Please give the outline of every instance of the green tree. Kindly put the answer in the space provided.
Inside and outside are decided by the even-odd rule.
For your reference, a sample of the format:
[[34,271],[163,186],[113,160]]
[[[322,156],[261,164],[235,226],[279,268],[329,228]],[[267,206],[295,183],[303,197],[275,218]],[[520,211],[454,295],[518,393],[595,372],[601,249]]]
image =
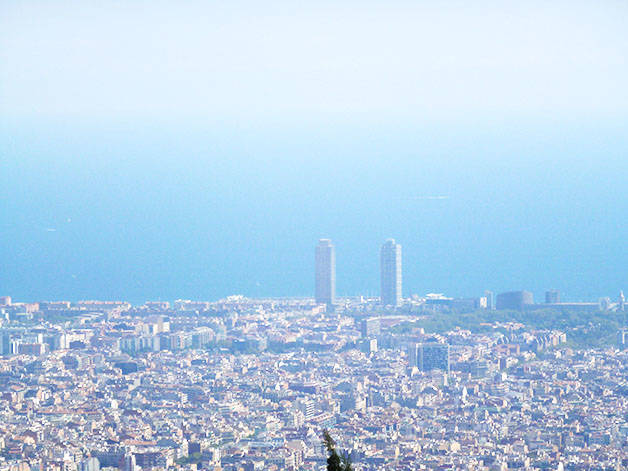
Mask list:
[[329,455],[327,461],[327,471],[353,471],[350,458],[346,453],[339,455],[335,447],[336,446],[335,442],[329,434],[328,430],[324,430],[323,435],[323,441]]

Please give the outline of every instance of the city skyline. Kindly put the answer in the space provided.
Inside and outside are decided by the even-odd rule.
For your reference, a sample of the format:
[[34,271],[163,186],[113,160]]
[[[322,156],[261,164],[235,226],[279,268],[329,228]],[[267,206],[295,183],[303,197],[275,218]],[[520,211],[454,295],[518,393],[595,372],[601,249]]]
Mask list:
[[410,0],[296,2],[288,0],[174,1],[4,0],[0,8],[0,471],[503,471],[508,470],[615,471],[628,469],[628,248],[628,131],[628,0],[527,2]]
[[337,295],[379,295],[379,261],[371,251],[390,235],[404,243],[404,292],[444,292],[463,297],[491,288],[496,293],[526,287],[539,298],[547,287],[557,287],[568,299],[594,299],[621,290],[628,264],[625,181],[628,170],[628,136],[624,130],[628,110],[625,14],[628,6],[622,2],[503,4],[487,1],[453,8],[437,3],[394,1],[385,5],[320,3],[265,6],[239,0],[226,5],[194,1],[183,6],[165,1],[144,9],[141,5],[21,1],[0,4],[0,87],[1,197],[0,290],[22,299],[71,298],[216,299],[234,292],[255,296],[306,296],[312,292],[312,241],[328,236],[344,254],[337,267]]
[[[336,295],[336,247],[329,238],[320,238],[315,248],[314,267],[314,294],[298,296],[283,295],[275,296],[252,296],[252,299],[287,299],[312,298],[318,303],[333,306],[337,298],[373,297],[372,293],[359,293]],[[404,298],[403,293],[402,246],[393,238],[388,238],[380,248],[379,259],[380,290],[378,298],[383,305],[400,306]],[[519,309],[526,305],[535,306],[533,293],[525,289],[498,292],[496,298],[493,291],[484,289],[483,294],[488,309],[504,307]],[[554,288],[542,290],[545,302],[536,305],[575,305],[573,300],[561,303],[562,290]],[[437,293],[414,289],[409,295],[416,296],[446,296],[442,299],[465,299],[480,298],[479,293],[467,293],[463,296],[447,297],[447,293],[441,291]],[[607,292],[603,296],[593,299],[577,299],[575,303],[594,305],[616,298]],[[11,304],[12,294],[0,292],[0,305]],[[244,293],[232,293],[223,293],[218,299],[227,299],[234,296],[250,297]],[[125,297],[115,298],[96,297],[90,298],[110,301],[129,300]],[[618,305],[623,306],[624,299],[623,290],[619,289]],[[45,298],[28,298],[20,301],[30,303],[41,301]],[[188,298],[179,296],[169,301],[186,299]],[[79,299],[63,298],[72,302],[80,301]],[[56,301],[62,298],[47,298],[47,300]],[[146,300],[132,302],[139,305]],[[204,298],[195,298],[200,301]]]
[[5,471],[76,469],[82,471],[116,468],[120,471],[238,471],[257,468],[278,471],[325,471],[326,457],[320,438],[326,429],[351,453],[356,471],[431,469],[435,467],[489,471],[514,467],[518,469],[579,469],[583,463],[594,463],[606,469],[621,469],[628,461],[625,389],[628,376],[623,366],[628,358],[628,335],[624,311],[584,311],[573,305],[562,311],[529,312],[480,310],[462,303],[465,315],[455,316],[444,304],[416,303],[416,310],[393,314],[377,302],[357,299],[330,312],[310,299],[254,300],[236,296],[218,302],[150,302],[135,306],[122,302],[52,302],[27,305],[0,297],[0,365],[2,369],[0,421],[0,470]]

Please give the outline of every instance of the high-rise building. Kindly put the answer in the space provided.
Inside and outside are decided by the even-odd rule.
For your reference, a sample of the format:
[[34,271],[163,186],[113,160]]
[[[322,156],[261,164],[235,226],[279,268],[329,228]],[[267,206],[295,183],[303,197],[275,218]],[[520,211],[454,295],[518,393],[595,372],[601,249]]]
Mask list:
[[555,289],[550,290],[546,291],[545,296],[545,303],[548,304],[555,304],[560,303],[560,291]]
[[490,310],[494,310],[495,308],[495,297],[493,292],[489,290],[485,290],[486,305],[486,309]]
[[409,353],[409,363],[411,367],[416,367],[421,371],[427,372],[438,369],[450,373],[450,347],[448,344],[433,342],[427,342],[425,343],[418,343],[411,346]]
[[11,336],[9,332],[5,330],[0,330],[0,355],[10,355],[11,353]]
[[501,293],[497,296],[496,305],[497,310],[523,310],[527,306],[534,304],[533,295],[530,291],[517,291]]
[[402,299],[402,252],[401,245],[396,243],[394,239],[389,239],[382,245],[380,256],[381,278],[381,303],[385,305],[400,306]]
[[320,239],[315,252],[315,265],[316,275],[315,298],[317,303],[331,305],[335,302],[335,248],[330,239]]
[[373,317],[374,318],[369,318],[361,320],[361,332],[362,338],[371,338],[380,334],[381,327],[380,326],[380,319]]

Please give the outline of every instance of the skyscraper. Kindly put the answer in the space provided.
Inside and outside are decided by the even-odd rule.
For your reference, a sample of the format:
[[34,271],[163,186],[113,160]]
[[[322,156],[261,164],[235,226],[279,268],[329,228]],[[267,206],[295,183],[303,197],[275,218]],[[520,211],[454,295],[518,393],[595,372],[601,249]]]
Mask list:
[[394,239],[388,239],[383,245],[381,249],[380,259],[381,275],[381,303],[385,305],[400,306],[402,298],[402,272],[401,249],[401,245],[396,243]]
[[490,310],[494,310],[495,308],[495,299],[494,294],[491,290],[487,290],[485,291],[486,305],[486,309]]
[[371,338],[380,334],[381,325],[379,318],[372,317],[372,318],[363,319],[361,322],[361,334],[362,338]]
[[550,290],[546,291],[545,296],[545,303],[548,304],[555,304],[560,303],[560,291],[555,289]]
[[497,296],[496,305],[497,310],[524,310],[526,306],[534,304],[533,295],[530,291],[517,291],[501,293]]
[[335,249],[330,239],[320,239],[315,252],[315,265],[316,275],[315,298],[317,303],[324,303],[331,306],[335,301]]
[[5,330],[0,330],[0,356],[4,355],[8,355],[11,354],[11,336],[9,332]]
[[427,342],[412,344],[409,351],[409,366],[416,367],[421,371],[431,371],[437,369],[450,373],[450,345],[433,342]]

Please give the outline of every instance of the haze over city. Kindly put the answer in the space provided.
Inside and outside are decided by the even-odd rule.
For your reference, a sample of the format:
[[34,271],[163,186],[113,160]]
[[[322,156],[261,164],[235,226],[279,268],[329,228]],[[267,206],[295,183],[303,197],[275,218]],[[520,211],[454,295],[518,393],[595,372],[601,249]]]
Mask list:
[[0,0],[0,471],[382,471],[451,470],[478,471],[616,471],[628,469],[628,249],[628,2],[452,0],[329,1],[97,0]]
[[319,237],[333,237],[338,247],[338,293],[345,295],[377,293],[377,247],[389,236],[404,243],[406,295],[433,291],[462,296],[478,294],[487,288],[543,290],[554,285],[577,299],[592,299],[619,290],[627,262],[626,239],[628,148],[625,125],[628,114],[626,4],[573,2],[515,4],[444,2],[345,3],[318,2],[314,5],[186,2],[117,3],[24,1],[3,3],[0,18],[0,87],[2,230],[0,288],[24,299],[69,298],[144,299],[214,299],[236,293],[258,296],[312,295],[311,246]]

